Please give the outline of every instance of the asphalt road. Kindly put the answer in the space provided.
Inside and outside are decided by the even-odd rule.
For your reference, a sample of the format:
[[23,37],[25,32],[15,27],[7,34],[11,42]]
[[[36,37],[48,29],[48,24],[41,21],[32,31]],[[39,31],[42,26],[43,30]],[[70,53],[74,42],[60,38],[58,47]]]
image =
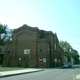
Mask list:
[[18,75],[12,76],[1,78],[0,79],[1,80],[74,80],[73,77],[74,74],[80,74],[80,66],[76,66],[72,68],[65,68],[67,69],[63,68],[65,69],[60,68],[56,69],[58,68],[48,69],[46,69],[43,71],[31,73]]

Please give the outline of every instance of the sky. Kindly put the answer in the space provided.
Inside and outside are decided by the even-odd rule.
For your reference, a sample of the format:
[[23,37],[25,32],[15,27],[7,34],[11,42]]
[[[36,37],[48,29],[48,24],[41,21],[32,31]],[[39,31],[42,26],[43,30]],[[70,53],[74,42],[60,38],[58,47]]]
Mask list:
[[39,27],[37,28],[42,29],[48,31],[52,31],[53,33],[57,33],[57,35],[60,42],[60,40],[67,41],[73,48],[73,49],[77,50],[79,53],[80,55],[80,35],[79,37],[80,33],[80,0],[0,0],[0,23],[3,24],[7,24],[10,29],[15,29],[23,25],[24,24],[26,24],[33,27]]

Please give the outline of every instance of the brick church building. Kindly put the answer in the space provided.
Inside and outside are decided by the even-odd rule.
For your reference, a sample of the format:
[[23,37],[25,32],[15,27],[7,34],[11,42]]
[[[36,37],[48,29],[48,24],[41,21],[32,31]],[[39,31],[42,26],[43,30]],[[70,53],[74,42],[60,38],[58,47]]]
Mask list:
[[54,67],[61,66],[62,64],[63,59],[62,57],[63,51],[61,47],[59,45],[59,41],[57,35],[55,34],[51,31],[49,31],[41,30],[36,27],[31,27],[25,24],[24,25],[16,29],[14,29],[12,37],[12,41],[7,41],[4,48],[4,55],[3,66],[14,67],[46,67],[44,68]]

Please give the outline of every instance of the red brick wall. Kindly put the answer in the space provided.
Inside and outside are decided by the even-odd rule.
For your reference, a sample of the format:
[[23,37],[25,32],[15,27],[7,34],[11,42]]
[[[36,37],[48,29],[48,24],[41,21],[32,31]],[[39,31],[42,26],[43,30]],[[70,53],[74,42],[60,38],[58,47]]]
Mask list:
[[[56,36],[51,32],[47,32],[49,31],[44,32],[43,35],[41,33],[39,29],[37,28],[33,28],[26,26],[24,26],[19,28],[15,30],[14,29],[13,35],[13,39],[11,43],[9,42],[10,43],[6,43],[5,48],[4,60],[4,64],[2,65],[7,66],[7,60],[9,57],[10,61],[10,66],[15,66],[13,67],[18,66],[20,65],[18,64],[20,63],[21,65],[20,66],[25,67],[26,67],[26,66],[29,62],[30,66],[40,67],[39,63],[39,59],[41,58],[43,58],[41,59],[46,58],[46,62],[45,64],[44,62],[42,67],[53,67],[54,65],[54,59],[56,55],[57,60],[59,55],[58,46],[58,41],[57,37],[55,40],[54,36]],[[24,49],[30,49],[30,58],[29,60],[29,55],[25,54],[24,53]],[[56,42],[57,49],[55,51],[54,46]],[[10,48],[10,53],[7,53],[7,49]],[[40,54],[40,46],[42,46],[42,51]],[[50,47],[49,52],[48,51],[48,47]],[[21,58],[21,60],[18,59]],[[62,51],[61,48],[60,50]]]
[[[48,52],[48,47],[51,45],[45,40],[47,39],[43,39],[39,40],[37,44],[37,48],[38,60],[38,66],[39,64],[39,60],[41,57],[43,61],[43,58],[46,58],[46,62],[43,62],[43,67],[50,67],[50,52]],[[42,52],[40,52],[40,47],[42,47]]]

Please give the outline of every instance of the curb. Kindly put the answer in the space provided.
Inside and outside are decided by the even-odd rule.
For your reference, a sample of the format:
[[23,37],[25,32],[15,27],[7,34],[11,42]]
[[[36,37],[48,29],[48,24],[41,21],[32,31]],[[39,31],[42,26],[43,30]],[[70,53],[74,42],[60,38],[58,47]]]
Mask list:
[[12,76],[24,74],[32,73],[37,72],[44,71],[44,69],[42,70],[33,71],[27,72],[17,73],[13,74],[5,75],[0,76],[0,78]]

